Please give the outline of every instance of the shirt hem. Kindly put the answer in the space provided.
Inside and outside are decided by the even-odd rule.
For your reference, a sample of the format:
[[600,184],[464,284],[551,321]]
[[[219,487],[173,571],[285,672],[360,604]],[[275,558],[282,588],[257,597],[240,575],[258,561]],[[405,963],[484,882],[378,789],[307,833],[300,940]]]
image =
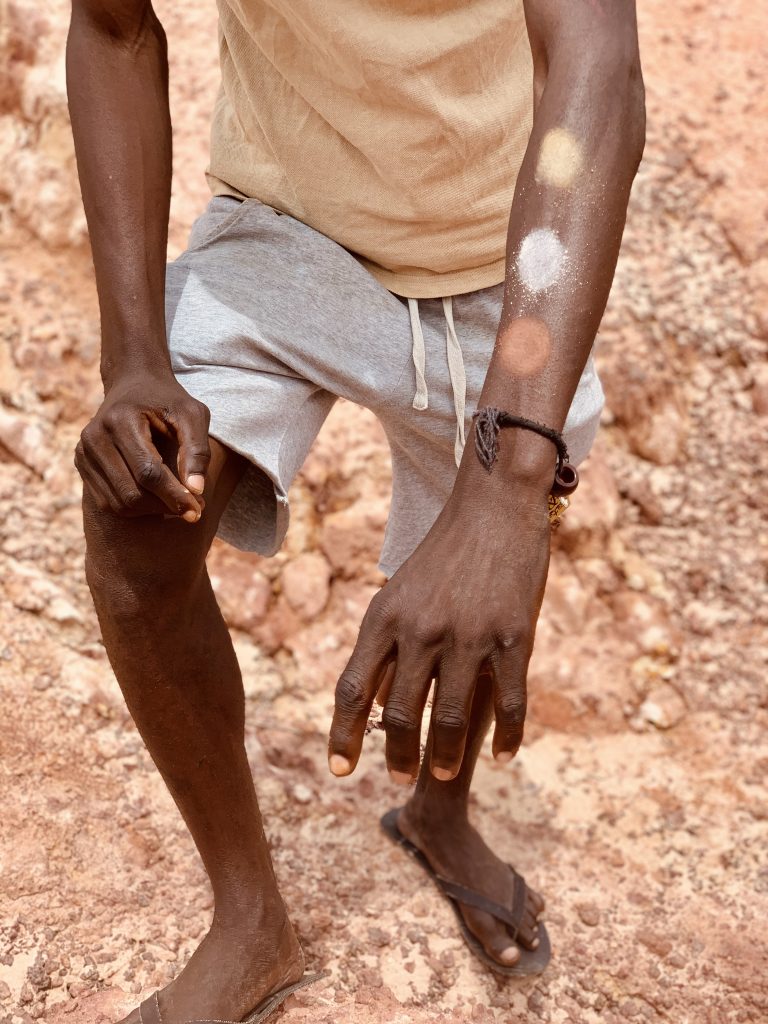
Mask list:
[[432,272],[404,272],[400,273],[387,270],[358,255],[353,254],[371,275],[388,290],[401,297],[419,299],[431,299],[457,295],[477,291],[500,284],[506,279],[506,258],[503,257],[487,265],[464,270],[458,270],[440,274]]
[[[477,291],[500,284],[506,279],[506,256],[502,257],[486,265],[442,273],[416,269],[398,272],[389,270],[357,253],[347,250],[385,288],[396,295],[406,298],[423,299],[434,299]],[[214,175],[208,170],[206,176],[212,196],[229,196],[240,199],[256,198],[265,205],[273,205],[260,197],[248,195]],[[300,220],[295,214],[288,210],[279,210]],[[344,246],[337,239],[330,239],[338,244]]]

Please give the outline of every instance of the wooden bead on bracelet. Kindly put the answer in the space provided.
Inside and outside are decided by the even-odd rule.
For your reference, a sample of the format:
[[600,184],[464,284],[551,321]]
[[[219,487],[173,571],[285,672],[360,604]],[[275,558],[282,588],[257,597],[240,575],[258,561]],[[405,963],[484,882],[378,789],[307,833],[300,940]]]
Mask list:
[[551,492],[554,496],[567,496],[575,491],[579,482],[579,475],[577,469],[569,463],[567,461],[558,467],[555,474]]

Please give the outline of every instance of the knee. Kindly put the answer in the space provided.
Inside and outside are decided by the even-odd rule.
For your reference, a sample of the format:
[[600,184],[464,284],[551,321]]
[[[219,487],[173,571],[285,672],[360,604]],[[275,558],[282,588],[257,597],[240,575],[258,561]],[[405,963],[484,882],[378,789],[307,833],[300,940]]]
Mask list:
[[204,573],[204,553],[199,554],[183,544],[175,544],[172,532],[162,517],[146,517],[140,521],[123,519],[108,511],[91,508],[84,515],[86,543],[85,575],[99,617],[117,621],[146,623],[166,618],[168,614],[178,613],[178,609],[194,591],[196,582]]

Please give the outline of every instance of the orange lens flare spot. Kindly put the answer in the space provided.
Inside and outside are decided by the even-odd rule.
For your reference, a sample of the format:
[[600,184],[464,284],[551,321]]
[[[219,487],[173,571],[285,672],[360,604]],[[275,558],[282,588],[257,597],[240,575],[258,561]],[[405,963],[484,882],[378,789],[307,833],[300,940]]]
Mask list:
[[582,147],[573,135],[565,129],[556,128],[549,131],[542,141],[536,171],[536,180],[560,188],[568,188],[581,172],[583,165]]
[[543,369],[549,359],[552,343],[550,332],[545,322],[535,318],[527,317],[514,320],[503,331],[499,339],[499,354],[505,368],[511,376],[529,376]]

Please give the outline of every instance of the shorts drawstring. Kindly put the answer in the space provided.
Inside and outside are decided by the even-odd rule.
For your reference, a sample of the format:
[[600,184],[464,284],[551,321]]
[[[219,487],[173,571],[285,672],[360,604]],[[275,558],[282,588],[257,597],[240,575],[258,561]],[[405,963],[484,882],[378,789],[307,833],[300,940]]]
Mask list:
[[[442,298],[444,314],[446,322],[446,354],[453,395],[456,420],[456,433],[454,447],[455,463],[459,465],[465,445],[466,375],[462,351],[455,328],[452,306],[452,296]],[[412,404],[414,409],[423,410],[428,409],[428,394],[425,373],[426,354],[423,333],[420,321],[417,299],[409,298],[408,303],[412,333],[412,355],[416,376],[416,389]]]
[[452,299],[449,295],[442,300],[447,329],[446,336],[446,346],[449,371],[453,393],[457,425],[454,449],[456,465],[460,463],[466,441],[465,436],[466,376],[462,350],[455,330],[452,307]]
[[425,344],[418,311],[418,300],[409,298],[408,305],[410,314],[413,344],[412,345],[412,356],[416,374],[416,389],[412,404],[414,409],[425,410],[428,406],[428,395],[425,377]]

